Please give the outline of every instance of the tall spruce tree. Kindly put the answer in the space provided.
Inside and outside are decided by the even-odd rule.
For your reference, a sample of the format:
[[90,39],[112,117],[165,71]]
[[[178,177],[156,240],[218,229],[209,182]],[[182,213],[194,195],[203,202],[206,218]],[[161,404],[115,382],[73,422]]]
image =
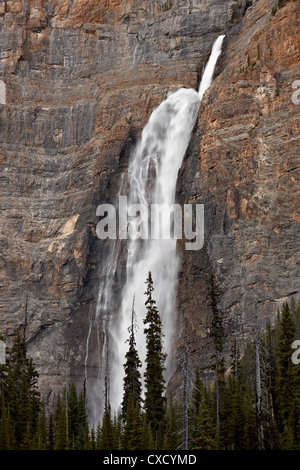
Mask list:
[[135,409],[136,407],[140,408],[142,399],[141,398],[142,389],[140,368],[142,364],[139,357],[136,345],[135,335],[136,321],[134,305],[134,298],[133,301],[131,316],[131,324],[128,329],[129,333],[128,344],[129,342],[129,347],[125,357],[123,386],[123,390],[122,413],[123,419],[126,419],[128,408],[131,407]]
[[147,418],[155,435],[156,439],[165,416],[166,402],[165,393],[164,366],[166,355],[163,351],[163,341],[162,324],[159,312],[157,308],[155,299],[153,297],[154,286],[151,272],[150,271],[146,282],[147,288],[145,293],[147,297],[145,302],[146,310],[146,316],[144,320],[145,327],[144,332],[146,336],[146,370],[144,375],[145,381],[145,397],[144,406]]
[[133,407],[133,399],[131,399],[128,404],[127,409],[126,423],[124,427],[122,449],[127,450],[140,450],[142,439],[142,419],[138,403]]

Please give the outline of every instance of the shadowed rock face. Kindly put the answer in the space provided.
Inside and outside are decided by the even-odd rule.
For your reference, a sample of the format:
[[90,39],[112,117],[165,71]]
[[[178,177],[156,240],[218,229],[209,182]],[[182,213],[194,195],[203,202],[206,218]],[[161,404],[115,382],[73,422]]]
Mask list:
[[[213,42],[220,33],[226,33],[223,54],[218,66],[215,81],[204,98],[187,154],[178,177],[177,200],[183,203],[197,202],[205,204],[205,247],[198,252],[184,251],[179,243],[182,259],[178,295],[178,337],[174,346],[180,359],[182,346],[182,311],[187,316],[192,365],[200,365],[203,377],[209,379],[211,344],[208,334],[207,275],[213,269],[223,291],[221,305],[225,313],[227,334],[226,355],[234,334],[238,335],[241,348],[252,330],[256,304],[262,326],[268,317],[273,318],[283,301],[299,294],[299,169],[298,164],[299,106],[292,102],[292,83],[300,78],[299,59],[299,2],[290,2],[272,17],[273,1],[259,0],[253,2],[224,0],[122,1],[28,1],[8,1],[0,3],[0,78],[5,84],[5,103],[0,105],[1,252],[0,257],[0,332],[10,341],[18,327],[26,327],[28,349],[40,372],[40,387],[49,405],[58,391],[73,378],[80,387],[83,383],[89,319],[95,314],[99,279],[106,274],[103,269],[109,246],[96,238],[96,209],[99,203],[111,201],[118,191],[120,176],[126,167],[132,149],[152,111],[169,92],[181,86],[196,88]],[[97,376],[96,358],[91,354],[89,360],[89,376]],[[181,361],[171,383],[176,389],[181,377]]]

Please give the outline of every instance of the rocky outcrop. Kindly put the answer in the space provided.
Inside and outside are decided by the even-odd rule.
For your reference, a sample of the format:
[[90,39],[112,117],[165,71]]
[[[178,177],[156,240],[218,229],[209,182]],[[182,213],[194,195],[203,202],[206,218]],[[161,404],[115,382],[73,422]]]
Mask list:
[[179,176],[178,197],[180,201],[204,203],[206,212],[205,225],[206,232],[204,249],[198,254],[183,252],[183,265],[179,284],[178,311],[192,312],[190,319],[191,359],[194,365],[201,364],[203,376],[208,375],[212,351],[208,334],[209,314],[205,300],[207,289],[207,277],[210,270],[214,270],[223,293],[221,307],[224,313],[227,336],[225,347],[227,358],[234,337],[237,337],[241,352],[247,340],[254,332],[257,313],[260,329],[268,319],[272,322],[283,302],[299,297],[300,278],[299,261],[299,164],[297,156],[299,152],[299,109],[293,99],[293,84],[300,75],[299,60],[300,41],[297,32],[299,25],[299,3],[291,2],[272,16],[273,1],[256,2],[248,9],[244,18],[227,33],[225,50],[219,68],[219,74],[201,105],[198,126],[193,136],[189,151]]
[[[83,382],[89,319],[94,315],[99,282],[107,253],[105,245],[96,238],[96,209],[99,203],[108,201],[117,194],[120,175],[127,165],[130,152],[150,114],[170,90],[183,86],[196,88],[213,42],[220,33],[226,32],[224,52],[218,67],[216,80],[202,102],[196,127],[178,181],[177,199],[182,202],[204,202],[206,217],[205,247],[198,252],[182,252],[182,268],[179,279],[178,310],[188,316],[191,361],[200,365],[204,378],[208,372],[210,360],[206,279],[208,272],[213,269],[224,292],[222,300],[228,335],[237,334],[241,340],[251,333],[255,304],[262,323],[276,312],[283,300],[299,293],[299,194],[299,169],[297,165],[298,109],[292,101],[292,83],[299,78],[299,2],[290,2],[272,17],[273,1],[259,0],[253,2],[226,0],[162,0],[130,1],[29,0],[2,2],[0,6],[0,28],[1,44],[0,79],[5,83],[5,100],[0,101],[1,235],[0,272],[1,312],[0,331],[9,341],[19,327],[25,328],[28,348],[40,372],[40,387],[48,403],[72,379],[81,386]],[[97,376],[96,362],[90,357],[89,374]],[[179,314],[177,348],[181,348],[181,318]],[[180,362],[173,381],[175,387],[180,377]]]

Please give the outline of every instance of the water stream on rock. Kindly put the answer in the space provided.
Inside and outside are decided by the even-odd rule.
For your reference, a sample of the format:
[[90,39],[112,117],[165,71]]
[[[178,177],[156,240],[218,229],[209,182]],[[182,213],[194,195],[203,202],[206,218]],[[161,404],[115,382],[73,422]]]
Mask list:
[[[86,393],[95,410],[94,419],[99,419],[104,407],[99,404],[99,394],[103,395],[105,387],[105,378],[110,380],[110,403],[113,410],[118,408],[122,400],[123,386],[123,363],[128,346],[127,341],[133,299],[134,297],[137,322],[136,342],[142,363],[145,356],[145,344],[143,319],[145,315],[145,282],[149,271],[151,270],[154,283],[154,296],[162,318],[164,335],[164,347],[168,358],[166,364],[166,381],[172,375],[173,367],[171,351],[175,332],[176,316],[176,306],[177,278],[180,261],[176,251],[176,239],[169,238],[170,226],[166,217],[149,221],[150,206],[154,204],[172,206],[175,201],[175,194],[178,170],[180,169],[197,117],[200,103],[205,92],[212,82],[215,66],[221,51],[224,36],[222,34],[215,42],[208,62],[204,71],[198,92],[192,89],[182,88],[168,96],[153,112],[130,159],[127,173],[123,175],[119,196],[127,196],[128,208],[135,204],[142,204],[148,211],[140,211],[140,217],[129,217],[128,230],[129,236],[126,243],[126,280],[121,293],[117,318],[111,321],[110,314],[111,303],[115,293],[114,289],[120,257],[123,252],[124,240],[111,240],[111,250],[102,272],[102,279],[100,283],[95,318],[90,320],[90,328],[87,339],[85,367],[87,386],[89,386],[89,374],[90,339],[92,330],[96,329],[97,354],[99,359],[98,384]],[[143,230],[149,235],[143,239],[139,236]],[[151,238],[151,233],[160,234],[158,239]]]

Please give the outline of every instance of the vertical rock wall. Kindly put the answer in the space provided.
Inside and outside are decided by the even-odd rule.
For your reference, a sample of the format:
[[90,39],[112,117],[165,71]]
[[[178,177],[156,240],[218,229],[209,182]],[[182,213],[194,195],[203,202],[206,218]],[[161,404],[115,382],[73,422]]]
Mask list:
[[[117,193],[120,175],[126,167],[130,153],[152,111],[169,92],[183,86],[196,88],[213,43],[219,34],[226,32],[226,41],[216,80],[202,103],[196,128],[185,160],[179,175],[177,197],[180,202],[204,202],[206,217],[205,247],[198,252],[182,252],[182,268],[179,281],[177,350],[180,358],[182,311],[188,318],[192,364],[199,364],[205,378],[209,368],[208,310],[206,300],[206,277],[210,269],[214,270],[224,291],[222,302],[228,334],[237,333],[241,339],[251,333],[254,301],[258,302],[262,323],[285,300],[299,293],[299,196],[299,170],[297,166],[298,110],[291,100],[292,82],[299,78],[299,2],[290,2],[273,17],[271,11],[274,1],[260,0],[253,2],[226,0],[181,0],[81,1],[77,0],[23,1],[0,2],[0,79],[5,85],[5,99],[0,99],[0,195],[1,199],[0,238],[0,332],[10,342],[19,327],[25,328],[28,349],[40,372],[40,387],[48,404],[71,378],[82,387],[89,321],[94,316],[99,279],[106,274],[103,269],[108,247],[95,236],[97,204],[111,200]],[[96,358],[90,356],[89,375],[97,376]],[[173,384],[179,384],[181,366],[179,361]]]

